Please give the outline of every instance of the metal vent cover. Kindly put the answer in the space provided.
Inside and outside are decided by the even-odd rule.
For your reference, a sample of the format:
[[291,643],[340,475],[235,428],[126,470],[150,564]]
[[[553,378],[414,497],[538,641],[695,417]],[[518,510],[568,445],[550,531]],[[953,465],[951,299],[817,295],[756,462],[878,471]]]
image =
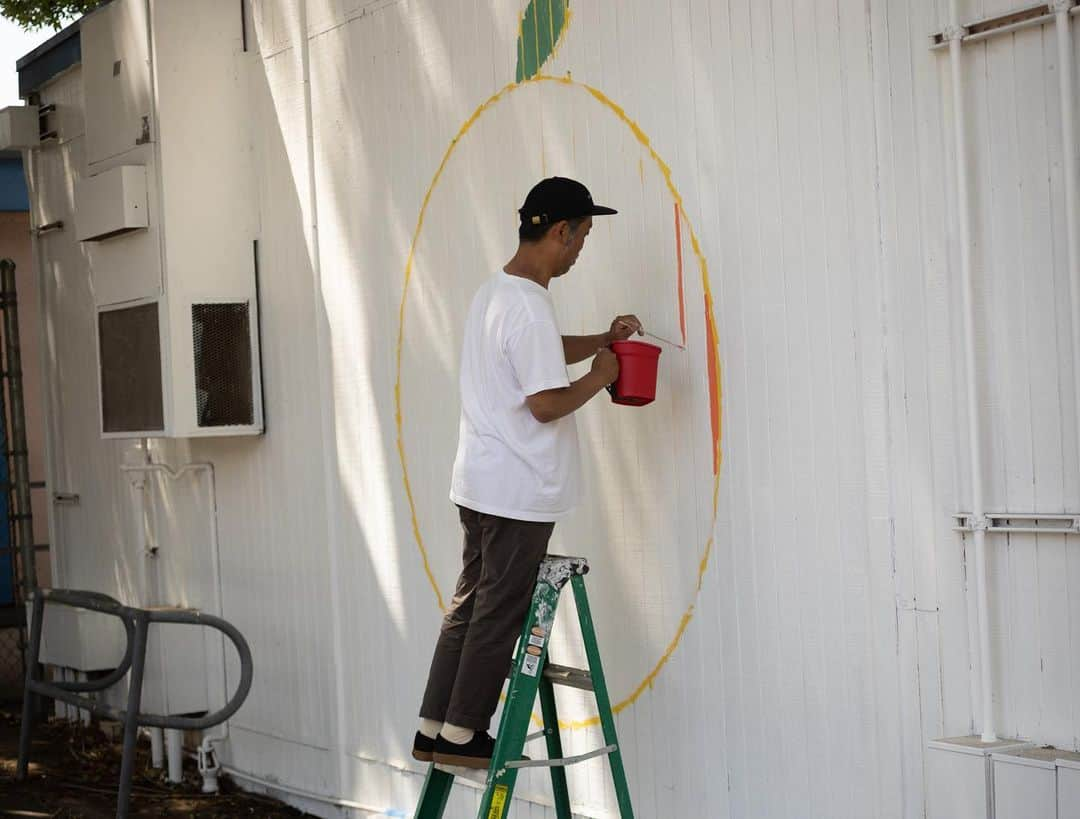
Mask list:
[[249,302],[216,302],[192,304],[192,327],[197,423],[199,427],[249,426],[254,424],[254,407]]
[[161,356],[157,302],[133,307],[102,311],[98,317],[102,419],[104,433],[153,432],[164,429]]

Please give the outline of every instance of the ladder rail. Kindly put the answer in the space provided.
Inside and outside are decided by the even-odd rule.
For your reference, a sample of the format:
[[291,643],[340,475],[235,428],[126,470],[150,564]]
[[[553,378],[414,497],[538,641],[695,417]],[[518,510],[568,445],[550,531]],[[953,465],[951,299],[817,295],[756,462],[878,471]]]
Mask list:
[[[507,819],[519,769],[548,767],[552,782],[557,819],[572,819],[565,768],[601,756],[607,756],[618,803],[620,819],[630,819],[634,816],[591,614],[583,581],[589,565],[585,559],[550,555],[542,561],[509,676],[509,685],[483,795],[479,804],[478,819]],[[557,684],[593,692],[596,700],[605,746],[567,758],[563,755],[554,688]],[[561,592],[568,581],[572,589],[589,669],[576,669],[548,662],[548,645]],[[441,819],[453,785],[454,774],[431,763],[414,819]],[[525,743],[542,737],[546,740],[548,759],[521,759]],[[528,735],[532,709],[539,696],[543,718],[544,730]]]
[[[539,691],[546,743],[549,761],[561,759],[563,755],[553,683],[545,674],[539,683]],[[568,785],[565,770],[561,767],[550,767],[550,774],[557,819],[572,819]]]
[[[571,585],[577,610],[590,671],[593,681],[595,695],[605,743],[618,745],[617,735],[612,709],[604,675],[587,595],[582,577],[576,575],[571,578]],[[621,819],[633,819],[633,812],[621,754],[617,747],[607,756],[615,788]]]

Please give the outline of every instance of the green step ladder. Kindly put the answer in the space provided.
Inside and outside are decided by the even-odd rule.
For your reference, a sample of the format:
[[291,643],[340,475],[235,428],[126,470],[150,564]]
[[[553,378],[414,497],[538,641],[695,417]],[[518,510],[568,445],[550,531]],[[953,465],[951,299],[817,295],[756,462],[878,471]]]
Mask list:
[[[550,555],[542,561],[532,599],[510,673],[510,683],[477,819],[505,819],[508,815],[518,770],[527,767],[550,767],[557,819],[572,819],[565,767],[605,754],[608,758],[621,819],[634,819],[632,807],[584,582],[589,567],[586,558]],[[605,744],[602,748],[578,756],[563,757],[553,686],[563,685],[594,692]],[[587,671],[547,663],[548,644],[561,591],[569,580],[572,587],[589,667]],[[454,774],[431,763],[413,819],[441,819],[451,791]],[[546,738],[548,760],[521,759],[525,741],[542,735]],[[527,736],[533,705],[539,692],[544,728],[540,734]]]

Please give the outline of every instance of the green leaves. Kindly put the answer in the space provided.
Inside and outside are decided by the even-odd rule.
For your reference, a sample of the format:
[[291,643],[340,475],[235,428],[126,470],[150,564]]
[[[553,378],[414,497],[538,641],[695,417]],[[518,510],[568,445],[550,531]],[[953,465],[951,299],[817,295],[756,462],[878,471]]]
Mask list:
[[518,58],[516,76],[517,83],[529,79],[539,73],[544,64],[554,52],[569,20],[568,0],[531,0],[521,18],[518,42]]
[[25,30],[31,30],[46,26],[55,29],[59,29],[74,17],[78,17],[101,4],[102,0],[0,0],[0,15],[12,20]]

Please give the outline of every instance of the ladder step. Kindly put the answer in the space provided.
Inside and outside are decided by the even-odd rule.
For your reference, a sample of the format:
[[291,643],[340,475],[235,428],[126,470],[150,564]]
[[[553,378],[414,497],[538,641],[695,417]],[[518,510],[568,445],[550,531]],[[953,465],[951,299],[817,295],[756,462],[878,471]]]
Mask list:
[[574,756],[548,760],[516,760],[505,763],[506,768],[551,767],[564,767],[582,762],[600,756],[610,754],[618,749],[617,744],[611,744],[590,752]]
[[546,663],[543,670],[543,676],[553,684],[567,686],[593,692],[594,688],[591,673],[587,670],[574,668],[550,663]]
[[[549,662],[545,662],[543,670],[543,677],[553,684],[576,688],[587,691],[594,691],[594,687],[591,674],[588,670],[559,665]],[[515,668],[511,667],[507,675],[508,678],[512,677]]]

